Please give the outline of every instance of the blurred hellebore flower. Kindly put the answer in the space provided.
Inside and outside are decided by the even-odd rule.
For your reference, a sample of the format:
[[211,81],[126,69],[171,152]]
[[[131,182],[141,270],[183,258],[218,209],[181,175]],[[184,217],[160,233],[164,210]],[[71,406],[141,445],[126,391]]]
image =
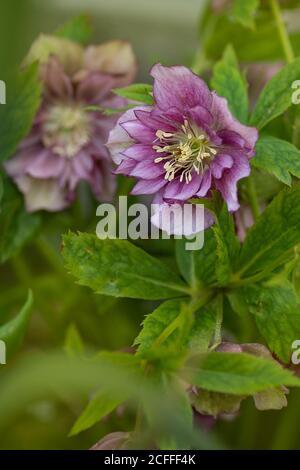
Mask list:
[[114,181],[109,154],[105,145],[109,131],[117,121],[115,117],[108,117],[99,112],[86,111],[86,106],[95,105],[103,107],[117,108],[124,105],[124,100],[113,95],[112,88],[128,85],[133,79],[136,71],[136,62],[130,45],[125,42],[113,41],[97,46],[89,46],[84,50],[81,46],[66,39],[42,35],[33,43],[25,62],[29,63],[38,59],[40,63],[40,75],[43,85],[43,100],[30,133],[20,146],[15,156],[6,163],[6,171],[13,178],[20,190],[24,193],[27,210],[31,212],[42,209],[50,211],[59,211],[70,205],[74,199],[76,187],[81,179],[88,182],[97,198],[109,199],[114,191]]
[[[242,400],[248,397],[223,393],[211,392],[193,387],[190,392],[190,398],[194,408],[200,413],[206,415],[210,415],[215,417],[219,416],[223,417],[228,415],[238,413]],[[287,406],[287,402],[286,395],[288,391],[287,387],[282,386],[271,388],[253,395],[255,405],[258,410],[278,410]],[[275,361],[268,349],[263,345],[256,343],[235,344],[227,342],[222,342],[216,351],[232,353],[246,353]]]
[[[119,120],[116,126],[110,133],[108,144],[115,163],[119,165],[116,172],[138,178],[138,182],[133,189],[132,194],[155,194],[154,203],[159,204],[160,208],[152,218],[152,223],[162,227],[161,219],[157,213],[163,214],[165,206],[185,202],[194,197],[208,197],[212,188],[220,191],[230,211],[236,211],[239,207],[237,195],[237,184],[240,179],[249,175],[250,171],[249,159],[254,156],[254,149],[258,136],[257,130],[242,124],[233,117],[228,109],[227,100],[210,91],[204,81],[184,66],[165,67],[157,63],[151,70],[151,74],[154,78],[154,106],[137,107],[124,113]],[[212,222],[206,221],[206,225]]]
[[130,437],[130,433],[120,432],[114,432],[107,435],[94,445],[90,450],[115,450],[124,449],[125,446]]

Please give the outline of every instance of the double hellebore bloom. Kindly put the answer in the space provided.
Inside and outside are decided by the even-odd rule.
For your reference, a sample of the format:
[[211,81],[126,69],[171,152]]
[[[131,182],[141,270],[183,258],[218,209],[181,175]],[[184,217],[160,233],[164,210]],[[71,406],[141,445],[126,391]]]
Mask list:
[[101,112],[87,112],[87,106],[96,105],[103,107],[117,108],[124,105],[124,100],[112,94],[112,88],[128,85],[133,79],[136,69],[136,62],[129,43],[113,41],[97,46],[89,46],[85,50],[79,45],[65,39],[42,35],[33,45],[26,60],[27,64],[38,59],[40,64],[40,76],[43,86],[43,99],[30,133],[20,146],[16,154],[6,165],[6,170],[24,194],[27,210],[32,211],[43,209],[50,211],[62,210],[74,200],[76,187],[81,180],[88,182],[97,198],[108,199],[113,195],[115,178],[112,172],[110,155],[105,145],[110,129],[116,124],[116,118],[104,116]]
[[[159,212],[163,213],[165,205],[181,204],[192,198],[209,197],[212,189],[218,190],[227,204],[230,211],[236,211],[239,207],[237,192],[237,182],[250,174],[249,160],[254,154],[254,149],[258,136],[257,129],[241,124],[233,117],[228,108],[227,100],[210,91],[205,82],[188,69],[182,66],[165,67],[157,63],[151,70],[151,74],[154,79],[153,95],[155,105],[136,107],[123,114],[110,134],[108,143],[113,159],[119,165],[116,172],[138,178],[138,181],[131,194],[155,194],[154,203],[159,204]],[[163,222],[158,222],[157,214],[152,217],[153,224],[163,226]]]

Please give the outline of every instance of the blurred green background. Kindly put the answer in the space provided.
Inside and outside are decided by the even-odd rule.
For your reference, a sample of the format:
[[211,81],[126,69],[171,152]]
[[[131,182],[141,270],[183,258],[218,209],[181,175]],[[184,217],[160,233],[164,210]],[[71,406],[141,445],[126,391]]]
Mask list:
[[37,0],[1,0],[0,37],[1,42],[0,63],[2,68],[8,67],[23,57],[34,38],[41,32],[50,32],[54,30],[72,16],[85,12],[91,16],[95,29],[94,42],[100,42],[116,38],[132,41],[140,66],[139,79],[146,79],[148,70],[154,62],[159,61],[166,63],[185,63],[192,60],[197,46],[197,24],[200,11],[206,2],[202,0],[105,0],[52,0],[48,2]]
[[[60,243],[60,234],[70,228],[87,230],[87,222],[91,231],[96,229],[95,216],[85,217],[82,207],[76,206],[71,214],[64,213],[47,220],[44,230],[47,240],[43,234],[34,245],[29,245],[21,256],[0,268],[0,317],[4,321],[16,312],[24,301],[28,286],[33,289],[35,298],[34,311],[27,336],[21,351],[5,366],[0,366],[0,376],[16,366],[21,356],[27,351],[46,351],[54,347],[62,348],[69,324],[75,324],[80,332],[87,347],[94,349],[124,349],[132,344],[145,314],[153,311],[154,303],[126,300],[117,300],[93,295],[89,290],[75,285],[73,281],[63,269],[59,253]],[[1,0],[0,29],[0,80],[21,61],[35,37],[41,32],[50,33],[72,16],[82,13],[90,14],[94,27],[93,43],[117,38],[131,41],[139,62],[139,81],[148,81],[147,73],[153,63],[159,61],[165,64],[191,64],[199,47],[198,30],[199,16],[206,2],[202,0],[53,0],[48,2],[37,0]],[[81,400],[70,398],[68,392],[57,401],[48,396],[29,404],[30,387],[35,387],[25,377],[12,397],[16,404],[16,413],[11,414],[9,427],[0,430],[0,449],[77,449],[90,447],[105,434],[112,431],[131,430],[132,418],[130,412],[120,410],[91,429],[75,437],[69,438],[68,433],[88,398],[83,394]],[[300,448],[298,425],[300,421],[299,392],[293,391],[290,395],[288,408],[280,412],[257,412],[251,400],[244,403],[238,418],[219,421],[212,429],[229,448]],[[146,250],[162,256],[171,263],[172,243],[161,243],[149,242]]]

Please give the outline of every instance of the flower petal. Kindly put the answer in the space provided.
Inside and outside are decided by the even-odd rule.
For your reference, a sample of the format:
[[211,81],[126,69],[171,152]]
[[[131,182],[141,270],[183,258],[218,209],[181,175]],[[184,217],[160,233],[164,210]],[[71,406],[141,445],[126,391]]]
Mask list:
[[221,193],[223,197],[227,204],[229,211],[235,211],[239,208],[239,204],[237,194],[237,184],[240,179],[249,176],[250,172],[250,167],[249,162],[246,156],[240,155],[239,157],[234,159],[234,164],[232,168],[224,171],[221,179],[216,179],[215,182],[216,187]]
[[194,196],[195,196],[199,189],[201,182],[201,175],[194,175],[192,181],[187,184],[185,181],[180,182],[179,178],[177,178],[171,182],[169,182],[164,193],[164,199],[173,199],[183,201],[185,201]]
[[144,180],[152,180],[164,174],[165,170],[161,164],[156,164],[152,161],[148,159],[148,160],[141,161],[137,163],[135,161],[135,166],[131,172],[130,175],[134,177],[146,179]]
[[157,179],[149,180],[140,180],[134,187],[131,192],[132,195],[147,194],[153,194],[160,190],[161,188],[165,186],[167,182],[162,178],[155,178]]
[[135,114],[136,116],[139,121],[146,126],[155,131],[160,130],[167,132],[171,132],[172,133],[176,131],[176,127],[171,125],[170,122],[166,122],[166,120],[161,116],[156,115],[152,112],[150,113],[145,111],[137,110],[136,109]]
[[200,188],[196,195],[199,197],[205,197],[207,194],[211,187],[211,173],[210,169],[207,169],[202,176],[202,178]]
[[149,144],[154,142],[157,138],[155,132],[137,120],[130,120],[132,121],[127,121],[120,124],[123,129],[128,133],[129,137],[133,139],[138,142],[143,143]]
[[110,132],[108,140],[106,144],[111,154],[113,160],[117,165],[124,159],[124,155],[122,155],[122,151],[123,151],[132,144],[134,143],[126,131],[122,126],[123,123],[134,119],[135,117],[134,111],[138,109],[145,110],[145,109],[150,111],[149,107],[138,107],[131,109],[127,110],[119,119],[115,126]]
[[154,160],[157,156],[157,154],[155,150],[153,150],[152,145],[142,144],[134,144],[126,149],[122,154],[124,156],[133,159],[137,161],[142,161],[148,159]]
[[212,113],[214,117],[214,125],[217,130],[223,130],[223,129],[232,131],[240,135],[246,142],[249,149],[250,156],[254,155],[252,151],[255,146],[256,142],[258,138],[258,132],[256,128],[246,126],[242,124],[233,117],[229,110],[227,100],[224,98],[219,97],[216,93],[213,93]]
[[150,74],[154,77],[154,85],[153,92],[155,100],[159,108],[163,110],[167,110],[172,107],[182,110],[200,105],[210,110],[210,108],[212,101],[212,96],[210,91],[204,81],[187,68],[183,66],[179,66],[165,67],[160,64],[157,64],[152,67]]
[[229,169],[233,166],[234,162],[233,158],[229,155],[225,154],[218,154],[215,159],[211,162],[211,166],[210,166],[212,174],[215,178],[220,179],[222,176],[225,169]]
[[70,204],[68,197],[67,191],[59,185],[57,180],[53,179],[44,180],[32,178],[32,177],[24,175],[15,179],[17,185],[21,192],[24,194],[25,198],[26,209],[30,212],[34,212],[40,210],[45,210],[53,212],[62,210]]
[[[151,218],[151,223],[158,228],[170,235],[185,236],[190,236],[203,231],[214,223],[214,218],[209,212],[199,205],[189,204],[184,205],[178,203],[169,204],[165,202],[164,203],[158,204]],[[188,210],[185,209],[189,206]]]

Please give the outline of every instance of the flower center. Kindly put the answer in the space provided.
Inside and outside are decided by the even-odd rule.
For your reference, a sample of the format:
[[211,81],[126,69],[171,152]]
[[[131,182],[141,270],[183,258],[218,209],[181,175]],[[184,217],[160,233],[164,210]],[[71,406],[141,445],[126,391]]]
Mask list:
[[68,158],[72,158],[80,151],[83,146],[87,144],[90,138],[91,132],[90,120],[86,112],[79,105],[54,105],[50,108],[43,126],[43,142],[46,147],[51,147],[53,152],[58,155]]
[[154,163],[159,163],[165,160],[164,167],[166,172],[165,179],[171,181],[176,177],[180,175],[180,182],[185,181],[188,185],[192,180],[194,173],[198,175],[203,173],[211,161],[215,158],[217,151],[210,143],[207,135],[198,128],[192,125],[186,120],[179,131],[175,133],[170,133],[159,130],[156,133],[157,138],[156,143],[153,148],[158,154],[162,153],[167,154],[156,158]]

